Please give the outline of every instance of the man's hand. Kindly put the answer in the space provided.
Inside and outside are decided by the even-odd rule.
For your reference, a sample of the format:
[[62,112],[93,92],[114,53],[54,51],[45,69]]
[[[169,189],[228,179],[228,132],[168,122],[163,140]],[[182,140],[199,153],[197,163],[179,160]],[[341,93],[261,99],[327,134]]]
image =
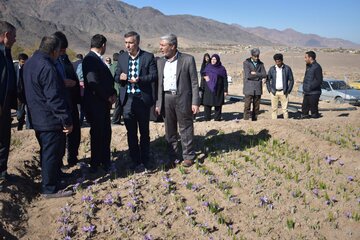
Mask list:
[[199,111],[199,106],[197,105],[192,105],[192,110],[193,114],[197,114]]
[[225,98],[228,94],[228,92],[224,92],[224,93]]
[[138,76],[137,78],[132,78],[127,81],[130,83],[137,83],[139,80]]
[[116,94],[113,95],[108,98],[108,102],[109,101],[111,105],[115,103],[116,101]]
[[209,76],[204,76],[205,81],[208,81],[206,82],[210,81],[210,80]]
[[161,111],[159,107],[158,107],[155,108],[155,112],[159,117],[161,113]]
[[71,79],[66,79],[64,80],[65,86],[65,87],[70,88],[70,87],[74,87],[76,85],[76,81]]
[[67,135],[71,133],[73,129],[73,125],[69,125],[71,126],[64,126],[63,128],[63,132]]
[[126,81],[128,78],[127,74],[123,73],[121,73],[119,79],[120,77],[120,81]]

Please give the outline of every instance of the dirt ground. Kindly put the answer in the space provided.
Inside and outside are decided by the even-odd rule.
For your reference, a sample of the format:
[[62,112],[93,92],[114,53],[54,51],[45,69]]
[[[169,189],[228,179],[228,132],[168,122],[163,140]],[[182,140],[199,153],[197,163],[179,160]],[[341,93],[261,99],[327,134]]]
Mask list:
[[[70,186],[77,192],[73,197],[58,199],[45,199],[39,194],[40,186],[39,148],[33,130],[16,131],[15,121],[12,131],[11,149],[9,161],[9,172],[15,180],[0,195],[0,239],[224,239],[360,239],[360,110],[346,104],[320,103],[322,118],[299,120],[299,112],[292,111],[288,120],[281,119],[271,120],[270,105],[262,104],[258,121],[246,121],[242,120],[243,102],[227,101],[223,108],[223,122],[203,121],[202,113],[198,114],[195,124],[195,146],[197,153],[197,163],[189,169],[178,166],[167,170],[162,165],[167,157],[163,123],[151,123],[151,148],[154,170],[138,173],[130,173],[127,168],[129,162],[125,126],[113,126],[111,146],[114,166],[111,175],[89,175],[84,165],[68,169]],[[347,77],[355,81],[360,72],[360,55],[319,52],[318,59],[328,77]],[[229,87],[229,94],[242,95],[241,75],[242,61],[248,54],[244,53],[221,53],[222,61],[235,81]],[[297,83],[301,82],[304,70],[303,52],[284,53],[285,61],[293,68]],[[90,158],[89,127],[83,127],[78,159],[85,164]],[[267,70],[272,63],[272,56],[277,50],[264,48],[262,56]],[[300,109],[302,99],[296,95],[296,86],[290,98],[292,110]],[[199,66],[202,54],[194,53]],[[263,99],[269,100],[269,94],[264,92]]]

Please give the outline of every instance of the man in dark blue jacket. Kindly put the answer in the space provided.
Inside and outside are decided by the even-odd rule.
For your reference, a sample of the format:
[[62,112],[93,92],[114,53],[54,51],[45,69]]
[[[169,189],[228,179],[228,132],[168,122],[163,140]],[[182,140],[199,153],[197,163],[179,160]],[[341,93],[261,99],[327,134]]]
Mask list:
[[[321,86],[323,81],[323,77],[322,68],[316,61],[316,53],[313,51],[309,51],[305,53],[306,69],[303,84],[303,94],[304,92],[302,107],[302,118],[319,118],[320,116],[318,109],[318,105],[321,92]],[[309,115],[309,111],[311,111],[311,115]]]
[[11,46],[15,43],[16,39],[16,28],[8,22],[4,21],[0,21],[0,191],[2,191],[4,185],[6,180],[8,180],[7,170],[7,166],[10,146],[11,130],[11,108],[16,109],[17,102],[16,100],[17,96],[16,89],[16,76],[12,59],[11,52]]
[[279,53],[272,56],[276,64],[269,69],[266,84],[268,92],[271,93],[272,118],[273,119],[277,119],[278,102],[280,100],[283,112],[283,118],[288,120],[288,96],[291,92],[294,84],[294,80],[293,75],[291,68],[287,65],[283,63],[283,55]]
[[25,93],[29,110],[32,117],[32,124],[36,134],[40,147],[40,156],[42,172],[42,195],[47,198],[71,196],[72,191],[60,191],[59,181],[60,177],[60,166],[65,150],[65,134],[71,133],[72,129],[72,120],[70,110],[66,100],[65,86],[55,67],[54,62],[59,57],[60,43],[59,39],[54,36],[49,37],[43,37],[39,48],[27,62],[24,67],[24,80]]
[[[115,75],[115,79],[120,85],[120,101],[123,107],[124,122],[127,130],[127,135],[130,157],[134,165],[142,169],[145,167],[149,169],[149,159],[150,139],[149,132],[150,110],[151,107],[154,103],[154,98],[152,94],[152,84],[157,78],[157,69],[155,59],[153,54],[144,51],[139,48],[140,40],[140,35],[135,32],[130,32],[124,35],[125,45],[127,52],[120,55],[119,57]],[[140,145],[139,143],[137,133],[139,128],[140,135]]]

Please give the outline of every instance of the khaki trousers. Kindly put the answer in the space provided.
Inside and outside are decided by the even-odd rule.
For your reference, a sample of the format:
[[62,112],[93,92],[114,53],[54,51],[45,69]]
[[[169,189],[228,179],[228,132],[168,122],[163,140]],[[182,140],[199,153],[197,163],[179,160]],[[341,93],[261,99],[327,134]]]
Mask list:
[[284,119],[288,119],[288,97],[287,93],[286,96],[283,91],[276,91],[275,95],[271,93],[271,97],[272,115],[272,119],[277,119],[278,112],[277,114],[278,109],[278,105],[279,101],[281,102],[282,112],[283,110],[283,115]]

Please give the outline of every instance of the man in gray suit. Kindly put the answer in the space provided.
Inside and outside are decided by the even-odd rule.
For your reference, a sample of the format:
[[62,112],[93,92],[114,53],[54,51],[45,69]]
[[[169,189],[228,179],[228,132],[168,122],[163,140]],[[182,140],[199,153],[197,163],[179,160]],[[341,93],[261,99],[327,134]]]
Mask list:
[[165,36],[161,37],[160,44],[160,49],[164,57],[159,59],[157,63],[158,73],[158,95],[155,112],[159,115],[164,109],[165,115],[165,133],[169,148],[170,160],[175,161],[178,150],[178,124],[181,139],[183,163],[183,166],[189,167],[193,164],[195,157],[195,153],[193,149],[193,138],[194,134],[193,115],[199,112],[199,103],[200,105],[198,80],[195,61],[193,56],[184,53],[180,53],[177,49],[177,38],[173,33]]

